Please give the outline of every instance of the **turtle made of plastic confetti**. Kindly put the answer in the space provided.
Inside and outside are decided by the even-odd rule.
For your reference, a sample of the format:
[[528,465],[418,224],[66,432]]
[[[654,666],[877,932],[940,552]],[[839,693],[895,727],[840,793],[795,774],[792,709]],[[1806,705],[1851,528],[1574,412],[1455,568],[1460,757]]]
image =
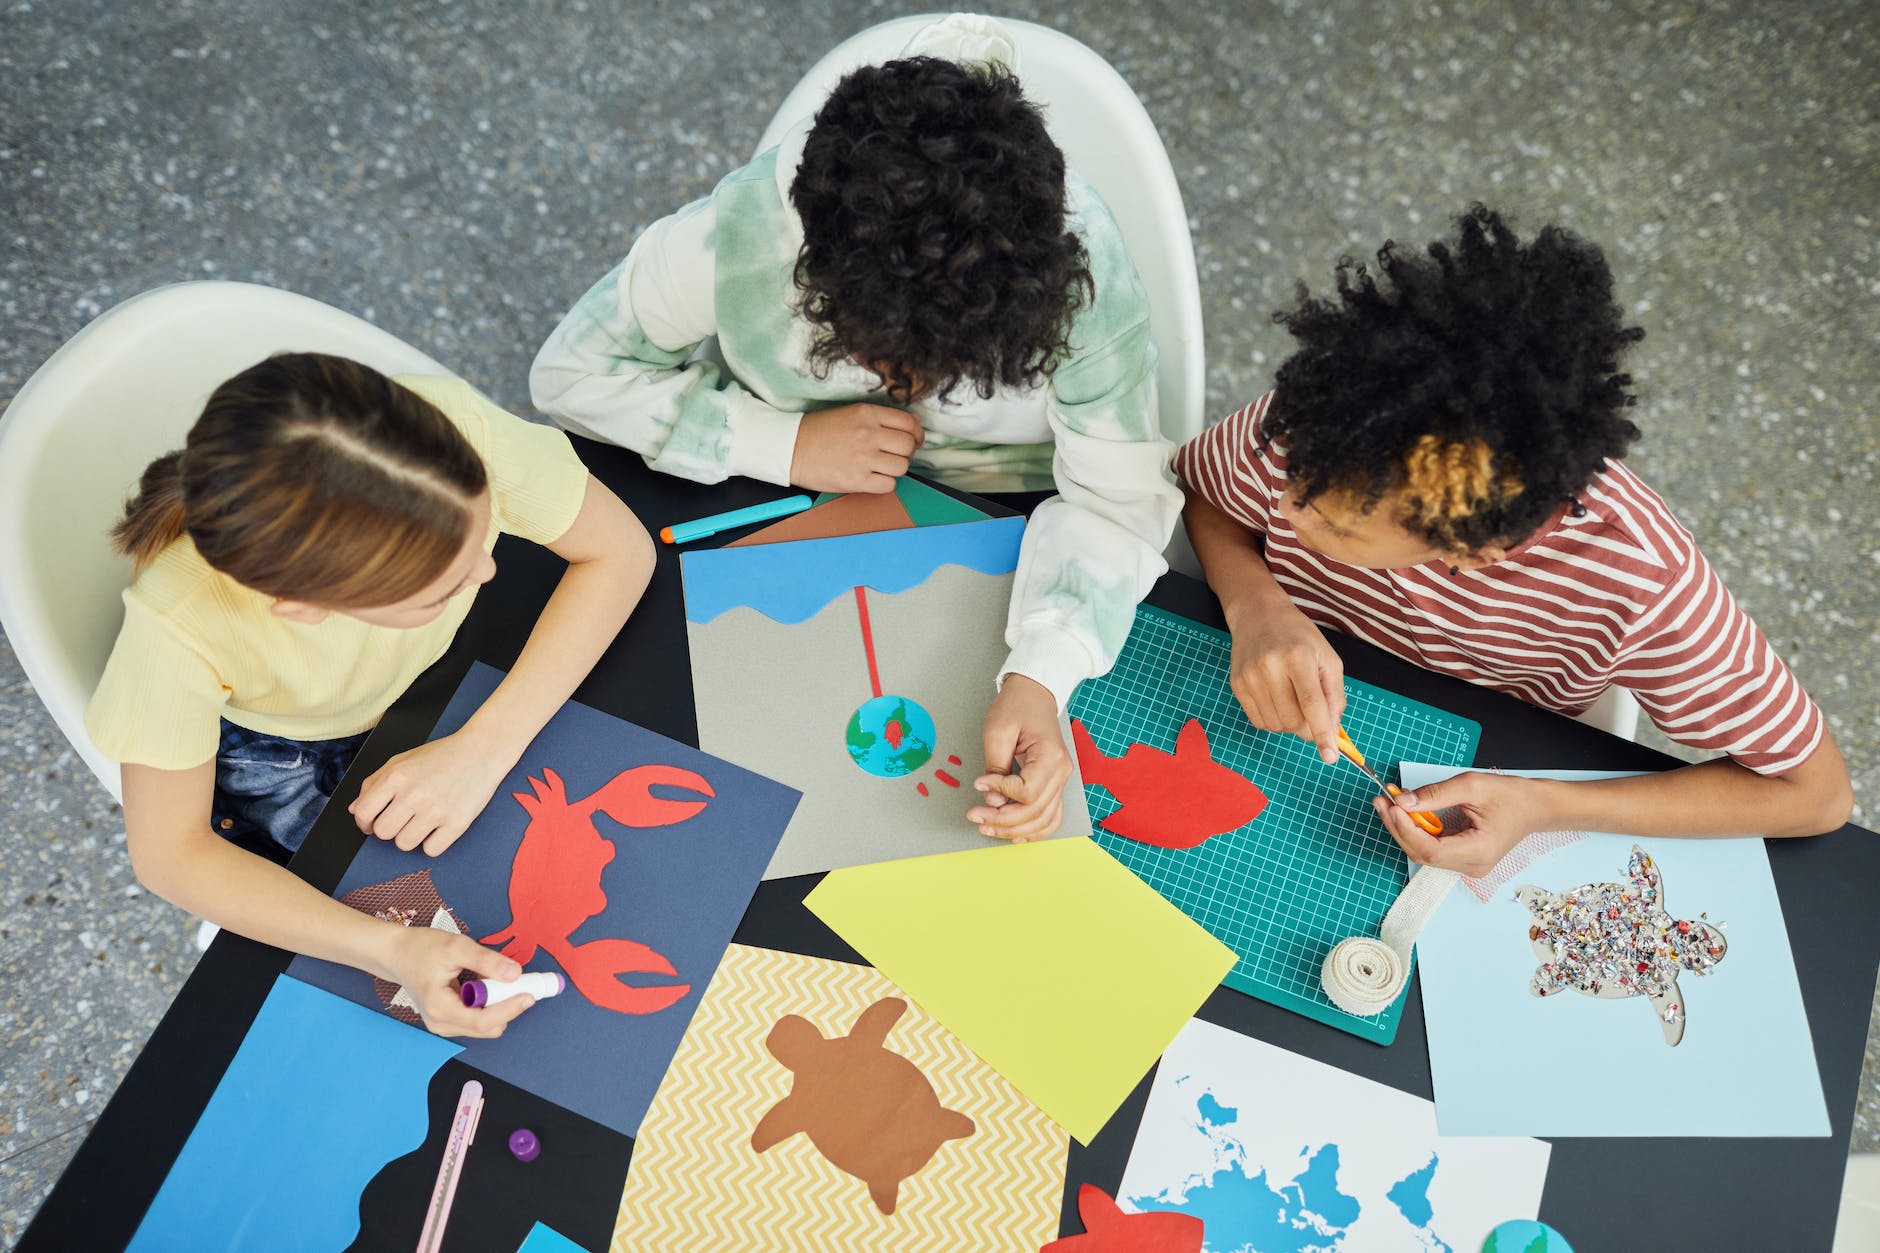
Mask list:
[[1684,971],[1706,977],[1723,958],[1727,948],[1722,928],[1704,920],[1674,919],[1666,910],[1662,875],[1651,857],[1635,845],[1628,862],[1626,882],[1588,884],[1559,894],[1528,885],[1517,887],[1513,895],[1534,915],[1528,936],[1541,963],[1530,982],[1529,991],[1541,998],[1568,988],[1596,998],[1615,999],[1643,996],[1652,1004],[1668,1045],[1678,1044],[1685,1030],[1685,1009],[1677,980]]
[[813,1023],[791,1014],[777,1021],[765,1043],[770,1053],[793,1073],[792,1091],[765,1114],[751,1135],[751,1147],[761,1153],[801,1130],[829,1163],[863,1181],[882,1214],[893,1214],[900,1182],[922,1169],[945,1142],[972,1135],[977,1128],[971,1118],[943,1107],[930,1082],[912,1061],[885,1048],[886,1035],[907,1009],[901,998],[883,998],[862,1012],[847,1035],[825,1039]]

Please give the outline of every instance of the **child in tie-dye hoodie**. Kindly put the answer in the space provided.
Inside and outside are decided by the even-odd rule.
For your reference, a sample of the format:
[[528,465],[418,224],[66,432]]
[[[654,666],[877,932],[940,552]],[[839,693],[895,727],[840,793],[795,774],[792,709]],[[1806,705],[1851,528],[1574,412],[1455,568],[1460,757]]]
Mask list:
[[[991,19],[956,16],[922,31],[899,60],[850,73],[817,114],[700,200],[649,227],[622,262],[576,303],[541,350],[530,375],[535,405],[572,431],[639,451],[654,468],[707,483],[735,474],[822,490],[887,492],[910,467],[971,491],[1057,490],[1035,512],[1025,535],[1007,626],[1008,656],[985,728],[982,801],[966,814],[986,834],[1022,840],[1055,830],[1071,765],[1058,720],[1076,685],[1113,665],[1141,598],[1165,568],[1162,555],[1182,500],[1167,468],[1171,446],[1159,434],[1147,298],[1110,212],[1090,185],[1071,171],[1011,71],[1013,43]],[[729,377],[693,351],[713,336]]]

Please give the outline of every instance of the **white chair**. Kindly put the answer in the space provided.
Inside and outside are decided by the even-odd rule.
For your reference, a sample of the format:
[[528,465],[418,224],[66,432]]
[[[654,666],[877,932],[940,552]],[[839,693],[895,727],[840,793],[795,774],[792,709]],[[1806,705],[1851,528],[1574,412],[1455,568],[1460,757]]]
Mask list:
[[[1203,326],[1197,274],[1185,207],[1168,155],[1149,116],[1129,86],[1103,58],[1073,38],[1032,22],[999,18],[1020,49],[1019,75],[1027,96],[1042,107],[1050,133],[1065,153],[1067,164],[1093,184],[1113,212],[1147,292],[1151,311],[1151,331],[1160,355],[1157,382],[1163,436],[1179,444],[1203,430],[1205,397]],[[782,102],[757,144],[757,154],[777,145],[789,128],[815,112],[838,81],[854,69],[895,59],[915,33],[943,16],[934,14],[890,20],[853,35],[818,61]]]
[[307,297],[242,282],[193,282],[158,288],[117,305],[74,336],[24,384],[0,420],[0,619],[21,666],[58,726],[114,799],[120,799],[119,769],[96,749],[83,728],[83,715],[122,622],[120,594],[130,580],[130,564],[111,550],[107,534],[148,461],[179,446],[215,385],[276,351],[315,350],[351,357],[387,373],[451,373],[431,357],[360,319]]
[[1851,1154],[1846,1170],[1835,1239],[1831,1253],[1872,1253],[1880,1248],[1880,1152]]
[[1609,688],[1575,719],[1625,740],[1635,740],[1640,716],[1640,707],[1631,690],[1615,685]]

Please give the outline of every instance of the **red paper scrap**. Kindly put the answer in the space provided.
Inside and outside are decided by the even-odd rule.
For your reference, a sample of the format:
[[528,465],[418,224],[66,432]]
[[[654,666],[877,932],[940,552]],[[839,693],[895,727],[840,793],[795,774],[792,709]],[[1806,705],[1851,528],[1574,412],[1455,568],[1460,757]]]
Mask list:
[[1091,1183],[1080,1186],[1078,1197],[1079,1215],[1086,1229],[1082,1234],[1063,1237],[1042,1247],[1039,1253],[1202,1253],[1204,1233],[1204,1222],[1195,1215],[1160,1211],[1126,1215],[1109,1194]]

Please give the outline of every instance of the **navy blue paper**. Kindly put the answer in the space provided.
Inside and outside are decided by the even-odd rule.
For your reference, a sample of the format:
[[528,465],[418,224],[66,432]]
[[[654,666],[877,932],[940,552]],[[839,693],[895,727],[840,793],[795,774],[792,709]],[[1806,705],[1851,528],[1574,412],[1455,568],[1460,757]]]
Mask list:
[[[606,906],[566,934],[590,976],[636,941],[668,959],[678,974],[626,973],[624,983],[645,988],[691,985],[678,1000],[651,1013],[625,1013],[595,1005],[575,984],[574,975],[544,949],[526,964],[530,971],[561,971],[572,979],[567,990],[524,1013],[498,1040],[465,1040],[462,1061],[621,1132],[634,1136],[661,1078],[798,802],[798,791],[578,703],[569,701],[537,736],[483,813],[453,846],[437,859],[368,839],[334,893],[336,897],[427,868],[442,900],[462,919],[470,938],[499,937],[552,913],[551,933],[589,908],[596,874]],[[511,879],[532,816],[515,797],[556,790],[548,770],[558,777],[568,802],[579,807],[623,773],[642,766],[693,772],[709,784],[709,798],[668,782],[625,789],[661,801],[705,801],[703,809],[670,825],[628,827],[601,812],[562,818],[558,834],[538,822],[532,842],[565,838],[592,852],[594,836],[613,844],[613,860],[555,890],[561,904],[548,910],[523,904],[521,917],[512,912]],[[288,973],[362,1004],[379,1007],[372,979],[360,971],[302,956],[295,959]],[[468,674],[432,732],[437,739],[460,728],[499,684],[504,673],[478,662]],[[662,815],[656,802],[638,817]]]

